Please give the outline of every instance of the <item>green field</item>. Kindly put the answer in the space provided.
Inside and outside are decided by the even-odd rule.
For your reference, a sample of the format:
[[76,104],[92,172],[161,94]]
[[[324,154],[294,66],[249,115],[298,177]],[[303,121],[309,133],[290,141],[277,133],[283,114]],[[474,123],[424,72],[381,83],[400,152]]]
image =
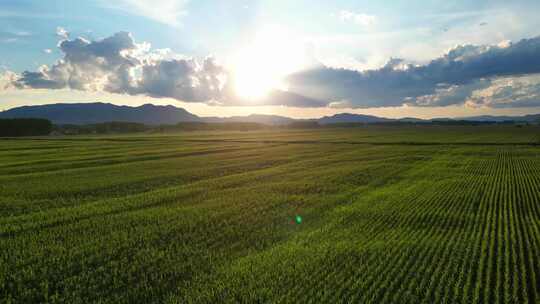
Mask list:
[[282,302],[287,303],[539,303],[540,294],[540,127],[531,126],[422,126],[375,126],[354,128],[310,130],[272,130],[249,132],[190,132],[172,135],[135,135],[100,137],[70,137],[0,140],[0,302],[5,303],[152,303]]

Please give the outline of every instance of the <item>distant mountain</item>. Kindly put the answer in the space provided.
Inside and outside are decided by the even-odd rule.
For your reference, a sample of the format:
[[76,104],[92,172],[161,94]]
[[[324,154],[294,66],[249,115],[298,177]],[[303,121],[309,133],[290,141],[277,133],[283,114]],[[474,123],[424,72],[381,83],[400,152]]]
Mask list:
[[426,122],[426,120],[412,117],[405,117],[403,118],[398,119],[396,120],[400,122],[417,123],[422,122]]
[[459,118],[448,118],[442,117],[444,118],[434,118],[426,121],[429,122],[445,122],[460,121],[464,119]]
[[201,117],[202,122],[215,123],[240,122],[245,122],[260,123],[270,125],[287,125],[298,120],[282,116],[274,115],[250,114],[252,115],[244,116],[220,117]]
[[331,116],[326,116],[316,120],[321,124],[350,123],[374,123],[395,122],[418,123],[441,122],[463,121],[474,122],[503,122],[507,121],[535,123],[540,121],[540,114],[534,114],[522,116],[493,116],[489,115],[465,117],[449,118],[436,118],[428,120],[411,117],[408,117],[396,119],[385,118],[369,115],[342,113]]
[[454,119],[456,120],[471,121],[484,122],[495,122],[522,120],[522,117],[502,116],[480,115],[482,116],[475,116],[458,118]]
[[165,106],[146,104],[138,107],[120,106],[107,103],[74,103],[72,104],[56,104],[32,106],[25,106],[11,109],[0,113],[0,118],[43,118],[51,120],[54,124],[74,124],[78,125],[99,123],[116,121],[119,122],[133,122],[151,125],[168,124],[175,124],[181,122],[201,122],[216,123],[239,122],[248,122],[265,124],[270,125],[287,125],[297,120],[283,116],[271,115],[253,114],[246,116],[218,117],[199,117],[183,109],[169,105]]
[[337,114],[332,116],[326,116],[321,118],[317,120],[320,124],[325,124],[346,123],[375,123],[395,121],[393,119],[383,118],[375,116],[370,115],[354,114],[346,113]]
[[25,106],[11,109],[0,113],[0,118],[44,118],[49,120],[56,124],[91,124],[115,121],[120,122],[133,122],[151,125],[166,124],[175,124],[179,122],[196,121],[201,121],[199,117],[190,113],[184,109],[171,106],[159,106],[150,104],[146,104],[138,107],[120,106],[107,103],[77,103],[73,104],[56,104],[33,106]]
[[540,122],[540,114],[529,114],[531,115],[526,115],[522,117],[525,120],[523,121],[532,122],[536,122],[536,123]]
[[457,120],[473,121],[484,122],[499,122],[508,121],[531,122],[538,122],[540,119],[540,114],[532,114],[534,115],[516,116],[495,116],[489,115],[477,116],[458,118],[455,119]]
[[419,123],[463,121],[478,122],[501,122],[505,121],[528,122],[540,122],[540,114],[536,114],[521,116],[488,116],[490,115],[455,118],[439,118],[428,120],[408,117],[397,119],[384,118],[371,115],[344,113],[324,117],[317,119],[296,119],[275,115],[252,114],[247,116],[217,117],[199,117],[183,109],[171,105],[165,106],[146,104],[138,107],[120,106],[107,103],[74,103],[72,104],[56,104],[33,106],[25,106],[11,109],[0,113],[0,118],[43,118],[51,120],[54,124],[90,124],[108,122],[132,122],[150,125],[169,124],[175,124],[181,122],[201,122],[212,123],[245,122],[273,125],[286,125],[295,122],[317,122],[322,125],[342,123],[375,123],[396,122]]

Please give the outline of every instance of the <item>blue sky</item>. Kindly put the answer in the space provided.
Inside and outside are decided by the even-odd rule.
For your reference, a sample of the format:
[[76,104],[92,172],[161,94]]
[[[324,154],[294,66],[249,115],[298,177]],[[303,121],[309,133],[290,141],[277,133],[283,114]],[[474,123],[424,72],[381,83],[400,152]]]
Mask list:
[[[0,108],[7,108],[27,104],[100,100],[133,105],[147,102],[173,104],[184,107],[200,115],[263,113],[274,113],[299,117],[311,117],[345,111],[393,116],[416,116],[425,117],[488,114],[523,114],[540,111],[540,81],[535,59],[539,56],[536,38],[540,35],[540,1],[374,1],[258,1],[236,0],[220,1],[156,0],[82,1],[48,0],[1,0],[0,8],[0,63],[4,88],[0,88]],[[491,67],[478,65],[490,56],[503,56],[507,66],[496,73],[485,73],[474,69]],[[454,81],[454,76],[432,74],[442,69],[450,73],[450,67],[471,64],[461,71],[466,82]],[[114,56],[105,48],[116,44],[122,38],[124,44]],[[133,79],[121,84],[116,81],[120,72],[132,75]],[[100,66],[99,56],[107,62],[113,60],[119,65],[114,68]],[[521,62],[522,54],[532,53],[530,64]],[[463,52],[463,56],[447,57],[452,50]],[[435,61],[441,57],[451,61],[443,66]],[[372,83],[400,83],[373,88]],[[523,65],[524,70],[509,67],[517,62]],[[101,86],[104,78],[116,80]],[[112,37],[109,44],[96,43]],[[521,39],[531,39],[528,43],[518,44]]]

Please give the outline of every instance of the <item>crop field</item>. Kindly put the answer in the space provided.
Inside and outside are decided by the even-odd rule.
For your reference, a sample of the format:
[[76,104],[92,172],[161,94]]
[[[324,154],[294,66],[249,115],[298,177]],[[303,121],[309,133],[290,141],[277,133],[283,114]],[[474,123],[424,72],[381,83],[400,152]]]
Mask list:
[[0,303],[239,303],[244,302],[321,303],[540,303],[540,126],[371,126],[367,127],[311,130],[271,130],[240,132],[188,132],[180,134],[146,134],[115,136],[51,137],[0,140]]

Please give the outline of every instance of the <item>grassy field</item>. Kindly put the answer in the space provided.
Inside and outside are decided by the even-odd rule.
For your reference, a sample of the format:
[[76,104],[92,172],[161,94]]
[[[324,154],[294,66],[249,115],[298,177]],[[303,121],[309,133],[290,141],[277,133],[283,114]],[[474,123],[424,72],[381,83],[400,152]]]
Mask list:
[[450,127],[446,126],[398,127],[373,126],[364,128],[242,132],[191,132],[173,135],[142,135],[95,137],[70,137],[0,140],[0,298],[2,303],[48,302],[53,303],[211,303],[228,302],[341,303],[540,303],[540,127],[489,126]]

